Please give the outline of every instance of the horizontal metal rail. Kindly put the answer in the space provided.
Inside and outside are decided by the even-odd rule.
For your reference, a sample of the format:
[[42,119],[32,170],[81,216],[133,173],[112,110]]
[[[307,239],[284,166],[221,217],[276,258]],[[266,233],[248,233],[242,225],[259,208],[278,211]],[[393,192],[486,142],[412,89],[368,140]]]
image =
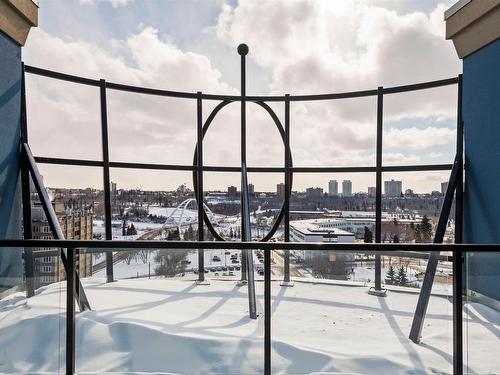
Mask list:
[[[357,254],[374,255],[380,255],[407,258],[428,260],[430,252],[398,251],[377,251],[363,250],[363,246],[359,245],[360,249],[356,252]],[[58,256],[60,251],[54,250],[44,250],[39,252],[34,250],[33,258],[40,258],[54,256]],[[437,258],[439,261],[448,262],[453,262],[453,256],[439,255]],[[99,254],[104,251],[101,249],[88,249],[84,252],[88,254],[93,253]],[[147,251],[153,251],[158,249],[153,248],[151,249],[143,249]],[[130,249],[121,249],[118,251],[127,251]]]
[[[285,95],[273,96],[246,96],[230,95],[202,94],[202,99],[212,100],[247,101],[253,102],[257,101],[272,102],[285,102],[285,100],[296,101],[308,101],[329,100],[355,98],[373,96],[378,96],[379,90],[377,89],[348,92],[308,95],[290,95],[287,100]],[[107,82],[105,86],[109,89],[143,94],[161,96],[178,98],[197,99],[199,95],[195,92],[185,92],[157,89]],[[100,83],[100,79],[92,79],[74,75],[57,72],[32,66],[25,65],[25,71],[32,74],[70,82],[92,86],[99,87]],[[382,94],[392,94],[441,87],[458,83],[458,77],[450,78],[428,82],[384,88]]]
[[[110,161],[108,165],[112,168],[163,170],[194,171],[199,167],[191,165],[179,165],[146,163],[124,162],[114,162]],[[362,166],[347,166],[345,167],[290,167],[291,173],[357,173],[376,172],[376,167]],[[34,158],[37,163],[44,164],[66,165],[77,166],[103,167],[104,161],[92,160],[63,158],[43,157],[38,156]],[[453,164],[422,164],[424,165],[394,166],[382,166],[382,172],[402,172],[425,171],[446,171],[452,169]],[[247,167],[248,173],[285,173],[285,167],[257,167]],[[218,166],[203,166],[203,171],[208,172],[241,172],[241,167],[236,166],[232,167]]]
[[424,252],[429,251],[452,252],[500,252],[500,244],[447,244],[425,243],[410,243],[406,244],[396,243],[339,243],[317,242],[251,242],[190,241],[137,240],[133,241],[117,240],[66,240],[52,239],[48,240],[36,239],[23,240],[19,239],[0,239],[0,247],[38,247],[69,248],[112,249],[116,251],[126,251],[130,249],[181,249],[196,250],[200,248],[207,249],[226,249],[230,250],[259,249],[264,251],[281,250],[339,251],[356,253],[362,250],[375,252],[380,251],[392,252],[403,251]]

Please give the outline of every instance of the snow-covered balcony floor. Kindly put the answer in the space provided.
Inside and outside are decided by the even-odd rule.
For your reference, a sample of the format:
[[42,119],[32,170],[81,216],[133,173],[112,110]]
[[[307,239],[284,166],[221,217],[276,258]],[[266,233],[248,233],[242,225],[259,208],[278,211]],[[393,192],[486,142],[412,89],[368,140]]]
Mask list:
[[[191,281],[175,279],[134,279],[105,284],[102,279],[85,279],[84,284],[93,310],[77,314],[77,373],[107,373],[258,374],[263,372],[263,345],[264,319],[249,320],[246,287],[237,287],[233,281],[212,280],[210,285],[197,285]],[[430,301],[421,344],[417,345],[407,339],[417,298],[416,293],[391,292],[384,298],[367,295],[367,287],[296,282],[294,287],[280,287],[278,282],[272,282],[273,372],[286,374],[301,373],[419,374],[452,372],[452,304],[446,297],[433,296]],[[0,373],[17,373],[64,372],[65,296],[64,282],[44,288],[34,297],[28,300],[20,293],[0,301]],[[470,373],[483,374],[494,373],[500,369],[500,312],[478,304],[468,304],[467,317],[469,344],[468,364]],[[259,311],[263,312],[263,282],[257,284]]]

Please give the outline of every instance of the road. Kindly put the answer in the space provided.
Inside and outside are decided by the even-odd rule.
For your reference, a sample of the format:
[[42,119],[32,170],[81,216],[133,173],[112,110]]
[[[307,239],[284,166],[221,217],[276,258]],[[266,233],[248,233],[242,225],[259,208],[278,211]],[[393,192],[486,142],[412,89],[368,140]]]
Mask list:
[[[160,234],[162,229],[160,227],[159,229],[155,229],[147,232],[138,237],[136,240],[152,240]],[[116,264],[124,260],[128,256],[127,252],[115,252],[113,255],[113,264]],[[106,261],[105,259],[93,265],[93,269],[92,267],[93,274],[105,268],[106,266]]]

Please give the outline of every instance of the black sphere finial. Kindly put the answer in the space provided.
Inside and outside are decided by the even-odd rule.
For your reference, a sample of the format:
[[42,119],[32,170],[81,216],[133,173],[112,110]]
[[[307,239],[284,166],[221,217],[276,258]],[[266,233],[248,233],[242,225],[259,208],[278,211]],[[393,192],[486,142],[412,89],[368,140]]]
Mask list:
[[249,47],[245,44],[243,43],[238,46],[237,51],[240,55],[247,55],[249,51]]

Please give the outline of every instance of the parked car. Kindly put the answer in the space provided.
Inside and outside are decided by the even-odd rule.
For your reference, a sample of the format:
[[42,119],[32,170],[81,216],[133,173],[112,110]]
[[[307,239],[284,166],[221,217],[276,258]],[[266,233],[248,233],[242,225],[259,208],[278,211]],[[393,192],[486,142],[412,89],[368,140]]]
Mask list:
[[213,267],[209,270],[212,272],[216,272],[218,270],[214,267]]
[[223,269],[223,267],[219,266],[217,268],[216,266],[216,271],[222,271]]
[[232,262],[233,264],[238,263],[240,262],[236,259],[233,259]]
[[221,258],[218,256],[214,255],[212,259],[212,261],[216,261],[217,262],[221,261]]
[[235,266],[235,270],[238,271],[240,271],[241,267],[239,266]]
[[228,266],[228,270],[230,271],[234,271],[234,266]]
[[230,255],[231,254],[230,251],[225,251],[225,255]]

